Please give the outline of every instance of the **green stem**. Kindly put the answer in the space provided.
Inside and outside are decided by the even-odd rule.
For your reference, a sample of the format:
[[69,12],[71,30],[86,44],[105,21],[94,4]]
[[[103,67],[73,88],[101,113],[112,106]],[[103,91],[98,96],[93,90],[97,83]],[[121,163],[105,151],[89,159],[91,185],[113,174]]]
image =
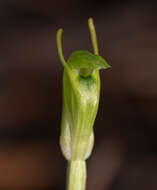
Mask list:
[[67,176],[67,190],[83,190],[85,189],[86,181],[86,164],[84,160],[70,160],[72,161],[68,161]]

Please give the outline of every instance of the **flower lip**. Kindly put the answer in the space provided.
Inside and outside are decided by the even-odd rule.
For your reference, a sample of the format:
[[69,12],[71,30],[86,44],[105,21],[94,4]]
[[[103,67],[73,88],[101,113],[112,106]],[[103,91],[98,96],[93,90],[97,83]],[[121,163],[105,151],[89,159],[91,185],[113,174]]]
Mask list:
[[93,71],[93,69],[91,68],[82,68],[79,70],[79,74],[81,77],[85,77],[85,78],[91,75]]

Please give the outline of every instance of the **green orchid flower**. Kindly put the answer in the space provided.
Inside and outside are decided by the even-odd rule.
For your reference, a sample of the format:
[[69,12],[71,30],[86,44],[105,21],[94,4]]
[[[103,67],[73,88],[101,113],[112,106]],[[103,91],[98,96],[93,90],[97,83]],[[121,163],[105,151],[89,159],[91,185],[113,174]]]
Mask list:
[[88,24],[94,51],[94,54],[87,51],[82,50],[73,52],[66,62],[65,60],[62,51],[61,36],[62,38],[62,29],[59,29],[57,33],[57,41],[58,53],[61,61],[64,68],[63,81],[63,105],[62,112],[61,129],[60,144],[62,152],[64,156],[68,161],[67,180],[67,190],[84,190],[86,182],[86,165],[85,161],[90,155],[92,151],[94,143],[94,138],[93,127],[95,119],[97,114],[99,102],[100,92],[100,82],[99,69],[106,69],[110,67],[106,61],[102,57],[98,55],[98,50],[96,34],[93,22],[91,18],[88,20]]

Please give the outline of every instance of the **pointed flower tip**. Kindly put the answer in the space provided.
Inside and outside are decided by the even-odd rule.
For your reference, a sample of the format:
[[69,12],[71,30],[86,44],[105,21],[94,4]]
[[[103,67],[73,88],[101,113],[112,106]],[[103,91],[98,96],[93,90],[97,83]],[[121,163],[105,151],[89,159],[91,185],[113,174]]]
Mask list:
[[104,58],[100,56],[95,56],[98,58],[100,65],[99,69],[107,69],[111,67]]

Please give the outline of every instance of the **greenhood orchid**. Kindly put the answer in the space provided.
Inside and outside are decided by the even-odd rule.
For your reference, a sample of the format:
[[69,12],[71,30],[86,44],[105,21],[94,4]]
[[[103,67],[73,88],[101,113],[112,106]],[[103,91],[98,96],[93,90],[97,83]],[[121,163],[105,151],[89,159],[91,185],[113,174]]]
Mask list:
[[62,64],[64,68],[63,79],[63,103],[62,112],[61,129],[60,144],[62,152],[64,156],[68,161],[67,180],[67,190],[84,190],[86,182],[86,165],[85,161],[90,155],[92,151],[94,143],[94,138],[93,127],[95,119],[97,114],[99,102],[100,92],[100,82],[99,69],[106,69],[110,67],[106,61],[102,57],[98,55],[98,50],[96,34],[93,22],[91,18],[88,20],[88,24],[94,51],[94,54],[90,53],[89,51],[81,50],[73,52],[66,62],[62,51],[61,36],[62,38],[62,29],[59,29],[57,33],[57,44],[59,57]]

